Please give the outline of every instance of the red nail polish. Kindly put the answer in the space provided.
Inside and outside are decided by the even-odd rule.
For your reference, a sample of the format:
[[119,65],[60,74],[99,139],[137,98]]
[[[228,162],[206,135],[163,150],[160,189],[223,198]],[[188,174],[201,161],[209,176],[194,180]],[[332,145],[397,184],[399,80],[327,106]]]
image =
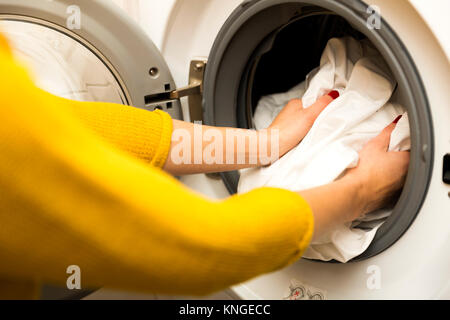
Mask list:
[[398,116],[393,122],[395,124],[397,124],[400,120],[402,117],[402,115]]
[[337,99],[340,95],[338,91],[334,90],[332,91],[328,94],[328,95],[333,98],[333,100]]

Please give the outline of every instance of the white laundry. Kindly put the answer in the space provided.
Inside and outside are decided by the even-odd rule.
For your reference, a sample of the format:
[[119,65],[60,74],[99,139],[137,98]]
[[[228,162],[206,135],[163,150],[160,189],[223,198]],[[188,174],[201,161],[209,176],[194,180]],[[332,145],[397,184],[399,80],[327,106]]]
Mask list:
[[[357,166],[359,158],[358,154],[365,144],[377,135],[399,115],[404,114],[391,137],[390,150],[396,151],[410,150],[410,134],[408,118],[402,106],[389,102],[395,87],[394,79],[379,52],[366,41],[358,41],[352,38],[342,38],[329,41],[321,59],[320,67],[312,71],[307,77],[306,81],[288,92],[264,97],[260,101],[254,115],[256,129],[266,129],[290,99],[302,97],[304,108],[309,107],[320,97],[333,90],[338,90],[341,96],[331,103],[321,114],[308,134],[299,145],[271,166],[267,167],[242,171],[238,189],[240,194],[255,188],[265,186],[282,188],[297,191],[308,189],[329,183],[340,177],[346,169]],[[386,209],[372,213],[357,221],[340,226],[319,238],[315,238],[303,257],[327,261],[332,260],[346,262],[363,253],[371,243],[378,229],[389,215],[391,210]]]

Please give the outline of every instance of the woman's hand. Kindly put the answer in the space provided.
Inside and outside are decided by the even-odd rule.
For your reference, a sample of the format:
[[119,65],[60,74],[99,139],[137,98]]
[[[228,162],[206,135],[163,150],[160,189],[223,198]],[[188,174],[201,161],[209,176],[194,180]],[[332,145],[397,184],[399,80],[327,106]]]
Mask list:
[[396,121],[383,130],[381,134],[367,144],[364,149],[360,152],[360,159],[358,167],[352,169],[347,172],[346,177],[360,181],[362,197],[364,203],[360,213],[356,218],[363,214],[379,209],[386,205],[394,198],[404,185],[406,178],[410,157],[410,152],[389,152],[390,137],[399,119],[399,117]]
[[359,164],[356,168],[348,170],[342,178],[330,184],[312,189],[299,192],[311,207],[315,218],[315,231],[316,237],[321,235],[334,226],[343,223],[352,221],[370,212],[383,207],[400,191],[404,184],[409,163],[409,152],[388,152],[391,134],[395,127],[395,122],[383,131],[380,135],[369,142],[360,153],[360,159]]
[[336,90],[329,93],[329,94],[318,99],[317,102],[308,108],[304,109],[301,99],[294,99],[289,102],[276,118],[268,129],[279,129],[280,145],[280,156],[282,156],[298,145],[308,133],[321,112],[335,99],[340,96]]

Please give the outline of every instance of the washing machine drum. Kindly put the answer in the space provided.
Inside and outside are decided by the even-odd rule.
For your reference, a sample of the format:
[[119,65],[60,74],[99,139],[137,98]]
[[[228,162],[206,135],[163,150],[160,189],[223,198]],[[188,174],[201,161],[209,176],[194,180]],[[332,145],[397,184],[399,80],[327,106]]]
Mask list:
[[[368,38],[384,57],[398,83],[397,98],[407,109],[410,121],[412,144],[410,169],[406,185],[393,213],[379,230],[372,244],[366,252],[355,260],[366,259],[384,251],[398,240],[413,222],[426,195],[432,171],[433,148],[430,111],[423,86],[413,62],[403,44],[386,22],[382,21],[382,29],[370,29],[366,26],[371,12],[363,1],[345,0],[254,0],[243,2],[231,15],[219,33],[210,54],[203,81],[203,121],[209,125],[251,128],[253,111],[262,95],[286,91],[304,79],[307,73],[319,65],[320,55],[331,37],[351,36],[358,39]],[[168,67],[158,50],[147,36],[117,8],[108,1],[80,0],[76,1],[60,0],[42,2],[23,0],[0,0],[0,28],[11,34],[21,57],[35,65],[37,72],[43,75],[39,84],[49,91],[72,99],[116,102],[150,110],[163,109],[176,118],[182,118],[180,102],[170,94],[176,89]],[[231,193],[236,192],[239,172],[222,173],[223,180]],[[41,48],[34,47],[31,43],[41,44]],[[56,67],[54,61],[60,61]]]
[[[374,240],[367,251],[353,261],[363,260],[375,256],[393,245],[406,231],[413,222],[421,207],[427,192],[431,177],[433,158],[433,146],[430,109],[423,85],[415,66],[404,45],[387,23],[381,19],[381,28],[368,28],[368,22],[374,11],[361,1],[343,0],[258,0],[245,2],[235,10],[222,28],[211,51],[204,81],[204,120],[208,125],[253,128],[252,116],[259,99],[265,95],[287,91],[305,79],[306,75],[320,64],[320,58],[328,40],[334,37],[350,36],[359,39],[368,38],[385,59],[397,81],[396,99],[407,108],[410,121],[412,142],[411,161],[407,182],[393,213],[378,231]],[[239,172],[222,173],[222,177],[231,194],[236,192],[239,179]]]

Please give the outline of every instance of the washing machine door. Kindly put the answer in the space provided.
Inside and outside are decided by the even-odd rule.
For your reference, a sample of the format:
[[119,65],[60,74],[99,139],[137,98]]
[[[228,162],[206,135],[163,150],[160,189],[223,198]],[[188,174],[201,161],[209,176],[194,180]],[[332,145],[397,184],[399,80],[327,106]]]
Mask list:
[[[56,95],[80,101],[102,101],[130,105],[148,110],[161,109],[167,112],[174,118],[181,119],[182,115],[179,99],[180,91],[176,90],[174,81],[167,65],[157,48],[140,28],[109,1],[71,0],[36,1],[24,0],[0,0],[0,32],[8,38],[16,56],[30,69],[38,86]],[[80,299],[92,291],[73,291],[51,286],[44,286],[41,293],[42,299]]]
[[32,70],[38,85],[51,93],[76,100],[116,102],[150,110],[161,109],[167,112],[174,118],[181,119],[182,114],[178,96],[174,95],[175,83],[165,61],[157,48],[144,32],[115,5],[109,1],[103,0],[92,1],[88,0],[71,1],[67,0],[40,1],[18,0],[0,0],[0,31],[9,38],[16,53]]

